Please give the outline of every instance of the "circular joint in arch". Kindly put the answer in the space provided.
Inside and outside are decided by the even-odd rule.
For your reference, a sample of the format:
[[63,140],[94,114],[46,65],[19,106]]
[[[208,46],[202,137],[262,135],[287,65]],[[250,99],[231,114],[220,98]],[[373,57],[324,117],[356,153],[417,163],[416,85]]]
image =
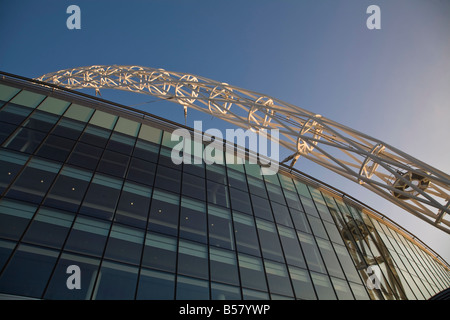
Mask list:
[[231,88],[225,88],[229,85],[226,83],[222,83],[223,86],[217,86],[212,89],[208,101],[208,107],[211,114],[226,114],[230,109],[232,104],[229,100],[233,97]]
[[194,76],[186,74],[182,76],[178,82],[175,87],[175,94],[177,98],[177,102],[182,105],[186,105],[193,104],[198,96],[198,90],[197,92],[198,85],[195,84],[198,83],[198,79]]
[[[313,151],[314,147],[317,145],[323,131],[323,127],[314,119],[321,118],[321,115],[316,115],[312,118],[310,118],[304,122],[298,134],[297,141],[297,152],[301,154],[307,154]],[[304,139],[306,134],[310,134],[314,141],[308,142]]]
[[[363,162],[360,169],[358,176],[361,177],[365,177],[370,179],[378,168],[379,164],[372,159],[371,155],[377,156],[384,151],[385,147],[383,144],[380,143],[375,146],[374,146],[370,152],[370,153]],[[365,183],[360,177],[358,181],[361,185]],[[371,167],[369,164],[372,163]]]
[[[430,185],[430,181],[424,176],[420,174],[412,172],[407,172],[402,175],[402,178],[397,178],[394,183],[393,187],[398,190],[403,192],[401,193],[392,190],[392,194],[397,198],[402,200],[406,200],[418,195],[420,193],[410,186],[413,185],[423,191],[427,189]],[[406,193],[407,195],[403,194]]]
[[[250,130],[254,132],[258,132],[259,130],[263,130],[268,127],[275,113],[276,112],[272,109],[274,102],[273,104],[273,100],[265,96],[262,96],[256,100],[253,104],[250,110],[249,110],[247,119]],[[256,114],[257,111],[260,111],[264,114],[261,116]]]

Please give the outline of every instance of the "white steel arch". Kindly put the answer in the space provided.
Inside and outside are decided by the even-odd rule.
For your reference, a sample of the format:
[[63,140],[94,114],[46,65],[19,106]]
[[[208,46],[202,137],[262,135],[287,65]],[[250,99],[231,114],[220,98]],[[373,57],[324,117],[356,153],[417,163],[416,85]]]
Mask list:
[[362,185],[421,219],[450,234],[450,176],[386,143],[326,118],[275,98],[205,78],[189,74],[137,66],[90,66],[63,70],[41,76],[37,80],[73,89],[94,88],[96,93],[102,88],[116,89],[146,94],[183,105],[186,116],[188,108],[207,113],[245,129],[259,130],[270,129],[279,129],[280,139],[279,144],[293,153],[281,162],[290,162],[291,168],[300,156],[308,159],[345,177]]

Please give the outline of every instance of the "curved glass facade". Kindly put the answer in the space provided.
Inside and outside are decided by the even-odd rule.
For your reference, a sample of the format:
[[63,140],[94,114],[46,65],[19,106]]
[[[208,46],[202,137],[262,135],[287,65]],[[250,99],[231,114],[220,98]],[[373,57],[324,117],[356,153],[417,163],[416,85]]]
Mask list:
[[[425,245],[380,214],[334,189],[297,172],[281,168],[277,175],[261,176],[259,166],[250,164],[176,165],[171,160],[173,124],[149,115],[61,89],[55,90],[12,77],[4,77],[0,83],[0,296],[45,299],[324,299],[427,299],[450,286],[449,266]],[[68,266],[79,267],[81,288],[68,289]]]

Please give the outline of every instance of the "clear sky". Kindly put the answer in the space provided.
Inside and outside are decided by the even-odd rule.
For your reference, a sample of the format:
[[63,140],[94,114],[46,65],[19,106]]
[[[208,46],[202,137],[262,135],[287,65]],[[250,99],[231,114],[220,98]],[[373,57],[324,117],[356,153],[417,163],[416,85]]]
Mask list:
[[[446,0],[316,0],[221,0],[165,0],[27,1],[0,0],[0,70],[32,78],[61,69],[99,64],[136,65],[190,73],[269,95],[322,115],[386,142],[445,172],[450,174],[450,1]],[[340,189],[383,213],[409,230],[450,262],[450,236],[430,226],[356,184],[339,177],[305,160],[299,160],[297,168]],[[163,102],[141,105],[146,111],[184,123],[182,108]],[[146,96],[102,91],[102,97],[129,105],[134,105],[153,100]],[[81,10],[81,30],[69,30],[66,26],[67,6],[77,4]],[[381,8],[381,30],[370,30],[366,27],[367,7],[373,4]],[[193,120],[208,119],[211,126],[221,126],[221,121],[190,111],[187,124],[192,126]]]

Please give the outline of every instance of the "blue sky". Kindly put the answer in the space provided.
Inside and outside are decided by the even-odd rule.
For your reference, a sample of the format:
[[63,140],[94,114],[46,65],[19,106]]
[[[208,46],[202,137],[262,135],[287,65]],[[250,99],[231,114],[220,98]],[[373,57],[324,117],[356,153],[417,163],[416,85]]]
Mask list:
[[[271,0],[219,1],[213,0],[97,1],[22,1],[0,0],[0,70],[32,78],[61,69],[99,64],[139,65],[194,74],[269,95],[317,113],[382,140],[450,174],[450,124],[450,0],[398,0],[394,1],[334,0]],[[449,236],[416,218],[357,185],[304,160],[299,160],[297,168],[346,192],[387,215],[428,244],[449,262],[450,258]],[[162,102],[144,105],[146,111],[184,123],[182,108]],[[102,90],[103,98],[130,105],[150,101],[151,97]],[[381,30],[368,30],[366,8],[373,3],[381,8]],[[68,30],[66,9],[73,3],[81,8],[81,30]],[[221,127],[220,121],[191,111],[187,123],[192,126],[193,120],[208,119],[211,126]]]

